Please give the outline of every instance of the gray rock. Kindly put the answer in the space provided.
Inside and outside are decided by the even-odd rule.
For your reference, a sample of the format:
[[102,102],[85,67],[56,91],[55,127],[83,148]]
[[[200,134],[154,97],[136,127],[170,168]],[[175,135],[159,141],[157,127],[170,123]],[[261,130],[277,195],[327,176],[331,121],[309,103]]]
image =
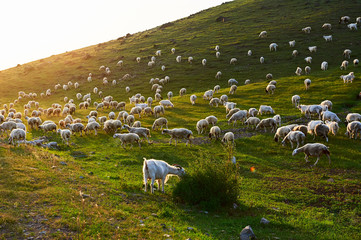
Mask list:
[[243,229],[242,230],[240,234],[240,240],[246,240],[255,239],[256,237],[251,227],[252,226],[247,225],[249,226],[247,226]]
[[264,218],[261,218],[261,219],[260,223],[263,224],[269,224],[270,222],[270,221]]

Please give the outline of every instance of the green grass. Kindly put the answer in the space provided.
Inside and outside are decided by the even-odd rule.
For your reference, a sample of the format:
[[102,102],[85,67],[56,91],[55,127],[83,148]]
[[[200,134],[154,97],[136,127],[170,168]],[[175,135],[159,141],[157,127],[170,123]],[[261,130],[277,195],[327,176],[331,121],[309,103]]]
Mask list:
[[[187,148],[183,142],[176,146],[168,144],[168,136],[152,131],[153,144],[142,143],[142,148],[122,149],[118,141],[102,131],[96,136],[72,136],[70,147],[60,143],[60,151],[46,150],[27,146],[9,147],[2,138],[0,148],[0,239],[15,239],[42,236],[47,238],[104,239],[165,239],[167,233],[174,239],[237,239],[242,228],[251,225],[258,239],[340,239],[359,239],[361,218],[360,185],[361,169],[360,156],[361,140],[349,140],[344,135],[346,127],[342,122],[339,134],[331,137],[326,145],[330,147],[332,164],[322,157],[317,166],[312,169],[301,154],[292,157],[290,146],[284,147],[273,141],[273,134],[240,129],[235,151],[237,173],[240,177],[238,208],[226,207],[213,211],[197,206],[184,205],[173,201],[172,194],[179,180],[171,179],[163,194],[156,191],[154,195],[142,191],[142,171],[143,157],[161,159],[182,165],[190,173],[198,169],[194,162],[208,163],[205,159],[214,159],[218,162],[228,161],[228,154],[219,142],[209,142],[204,135],[197,135],[195,127],[197,121],[210,115],[216,116],[221,130],[232,129],[227,123],[224,107],[213,108],[202,98],[203,92],[219,84],[222,90],[214,96],[225,94],[241,109],[258,108],[260,104],[270,105],[282,116],[284,124],[307,121],[291,103],[292,94],[300,95],[302,104],[316,104],[326,99],[333,101],[333,109],[343,120],[348,112],[361,112],[361,101],[355,98],[361,89],[358,68],[351,64],[347,70],[340,70],[343,49],[352,49],[352,58],[360,58],[361,52],[358,32],[348,30],[346,26],[337,24],[339,17],[347,14],[353,19],[359,16],[360,1],[343,2],[341,8],[339,1],[313,1],[245,0],[223,4],[174,22],[167,27],[158,27],[129,36],[0,71],[0,104],[13,102],[19,91],[42,93],[49,88],[53,91],[55,83],[80,82],[80,89],[58,90],[49,97],[36,99],[44,109],[56,102],[62,104],[65,96],[79,104],[75,96],[77,92],[87,94],[96,86],[106,95],[113,95],[115,100],[128,102],[128,98],[139,92],[146,97],[154,95],[148,82],[152,78],[170,76],[170,83],[163,87],[163,97],[169,90],[174,93],[174,108],[165,110],[169,128],[184,127],[192,130],[197,143]],[[103,75],[98,69],[102,65],[109,66],[112,72],[108,80],[119,79],[128,73],[134,77],[129,80],[120,80],[116,86],[101,86]],[[264,76],[271,72],[278,84],[274,95],[265,94],[264,89],[268,82]],[[353,84],[344,85],[338,76],[355,71],[356,78]],[[229,95],[228,78],[235,78],[240,83],[235,95]],[[307,65],[312,68],[310,76],[297,76],[293,73],[299,65],[302,69]],[[146,64],[159,48],[163,55],[157,58],[155,67],[149,68]],[[155,117],[146,116],[140,119],[142,126],[151,127]],[[27,134],[28,140],[44,135],[41,131],[33,130]],[[77,110],[74,116],[84,119],[90,110]],[[61,142],[59,135],[51,132],[47,135],[51,141]],[[279,45],[278,52],[270,52],[268,46],[273,41]],[[303,83],[305,77],[312,80],[310,90],[306,92]],[[329,62],[329,70],[324,72],[319,69],[322,61]],[[192,93],[198,96],[195,107],[190,104],[189,97]],[[259,223],[262,216],[271,221],[271,225],[263,226]],[[220,45],[221,58],[216,59],[214,45]],[[230,20],[223,23],[215,21],[218,16],[227,16]],[[181,87],[187,88],[187,95],[179,98],[178,93]],[[332,30],[324,30],[320,27],[326,22],[332,23]],[[317,53],[308,53],[307,46],[317,45]],[[263,30],[268,31],[268,38],[259,39],[258,34]],[[333,35],[333,42],[325,42],[321,35]],[[311,34],[302,33],[301,28],[312,26]],[[14,107],[22,112],[27,99]],[[302,54],[294,59],[291,55],[294,48]],[[304,63],[305,56],[313,56],[312,64]],[[231,66],[228,61],[233,57],[238,58],[237,64]],[[325,142],[308,136],[306,142]],[[187,56],[194,56],[193,65],[186,62]],[[288,47],[289,40],[296,40],[295,48]],[[215,79],[216,71],[222,71],[221,80]],[[93,82],[86,81],[89,72],[93,73]],[[121,58],[125,65],[120,68],[115,65]],[[175,57],[182,55],[182,63],[176,64]],[[259,56],[264,56],[266,64],[259,64]],[[79,191],[91,196],[82,200]],[[112,110],[104,109],[99,115],[106,115]],[[142,59],[140,65],[134,61],[139,55]],[[250,57],[245,56],[250,48],[254,54]],[[92,101],[102,101],[92,93]],[[200,61],[207,58],[207,64],[204,68]],[[252,80],[250,85],[241,84],[247,79]],[[169,53],[172,47],[176,47],[176,54]],[[168,68],[164,73],[160,68],[163,64]],[[130,93],[125,92],[126,85],[131,87]],[[59,117],[49,117],[50,120],[59,121]],[[126,111],[133,107],[127,103]],[[257,171],[250,172],[252,165]]]

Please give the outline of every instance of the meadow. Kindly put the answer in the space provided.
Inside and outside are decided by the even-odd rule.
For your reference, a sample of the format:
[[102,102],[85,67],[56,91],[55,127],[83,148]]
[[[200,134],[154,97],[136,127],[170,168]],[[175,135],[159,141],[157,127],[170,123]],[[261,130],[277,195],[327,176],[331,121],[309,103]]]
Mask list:
[[[79,104],[75,96],[79,92],[85,95],[97,86],[105,96],[112,95],[116,101],[127,101],[126,110],[132,109],[128,99],[137,93],[155,97],[148,80],[170,76],[170,82],[164,86],[161,94],[165,98],[167,92],[172,90],[174,107],[165,110],[169,128],[184,127],[193,131],[194,139],[192,146],[187,146],[183,143],[169,145],[169,136],[157,131],[151,131],[152,144],[142,143],[140,149],[136,146],[124,150],[117,139],[101,130],[98,135],[72,136],[70,146],[62,144],[59,134],[47,133],[48,140],[59,142],[60,150],[54,150],[31,146],[11,147],[4,134],[0,139],[0,239],[70,239],[231,239],[239,239],[239,233],[247,224],[252,227],[258,239],[360,239],[361,207],[360,195],[361,187],[361,141],[345,137],[345,116],[351,112],[361,113],[361,101],[357,97],[361,90],[359,66],[353,66],[352,60],[361,56],[360,31],[350,31],[345,24],[338,24],[340,16],[349,15],[353,21],[359,14],[361,1],[342,2],[330,0],[316,1],[240,0],[227,3],[145,31],[121,37],[117,39],[21,65],[0,72],[0,106],[15,101],[19,91],[41,93],[51,88],[53,95],[36,99],[42,108],[48,108],[53,103],[65,104],[63,100],[65,96]],[[332,161],[330,166],[324,155],[315,167],[305,163],[303,154],[292,156],[292,148],[273,141],[274,133],[247,129],[239,124],[235,127],[227,123],[225,107],[209,107],[209,102],[202,99],[203,93],[218,84],[222,88],[216,97],[226,94],[242,110],[269,104],[282,118],[282,124],[305,124],[308,120],[291,104],[291,97],[297,93],[301,98],[301,104],[318,104],[326,99],[333,101],[333,111],[341,118],[340,131],[326,143],[323,139],[307,136],[306,142],[321,142],[329,147]],[[182,165],[191,175],[208,165],[233,167],[232,174],[236,174],[239,183],[237,200],[234,205],[212,208],[212,204],[189,205],[174,197],[173,192],[182,181],[172,177],[165,188],[165,192],[144,193],[142,174],[143,157],[163,160]],[[220,141],[208,140],[208,134],[197,134],[195,122],[210,115],[216,116],[222,132],[233,131],[237,138],[233,153],[237,163],[233,165],[226,147]],[[264,90],[269,81],[265,76],[271,72],[278,85],[273,95],[266,94]],[[103,65],[109,67],[112,72],[108,79],[117,81],[117,85],[102,85],[104,73],[98,69]],[[350,64],[347,70],[340,70],[343,50],[352,49]],[[79,89],[54,90],[55,83],[65,84],[69,81],[80,83]],[[92,103],[89,109],[77,109],[75,115],[86,123],[86,115],[95,108]],[[345,85],[339,76],[353,71],[356,77],[353,83]],[[235,95],[230,95],[227,80],[234,77],[239,83]],[[312,68],[310,75],[297,76],[294,72],[298,66],[303,69],[307,65]],[[146,116],[139,119],[144,127],[151,128],[155,116]],[[41,130],[32,130],[27,133],[28,140],[45,135]],[[156,65],[149,68],[147,64],[158,49],[163,54],[156,57]],[[269,45],[272,41],[280,45],[276,52],[269,52]],[[303,82],[307,77],[313,81],[307,92]],[[321,61],[328,61],[328,71],[321,71]],[[192,106],[189,100],[191,94],[197,94],[196,104]],[[27,99],[14,106],[21,113]],[[179,88],[187,88],[187,95],[178,97]],[[320,27],[326,22],[333,24],[331,31]],[[268,31],[268,38],[257,38],[262,30]],[[325,42],[322,36],[332,34],[333,42]],[[307,26],[313,27],[310,34],[303,33],[301,29]],[[99,110],[99,116],[107,116],[111,109]],[[220,57],[216,59],[214,47],[220,45]],[[101,97],[92,93],[92,101],[101,102]],[[262,216],[271,222],[267,226],[260,223]],[[310,53],[307,48],[316,45],[317,53]],[[296,46],[291,49],[287,43],[296,39]],[[58,122],[62,117],[41,117]],[[228,62],[233,56],[238,60],[234,66]],[[301,53],[296,57],[290,55],[295,48]],[[312,55],[312,63],[308,64],[303,59]],[[218,70],[223,73],[219,80],[214,77]],[[93,82],[87,82],[88,73],[92,73]],[[188,55],[195,59],[192,64],[187,63]],[[175,58],[182,55],[182,62],[177,64]],[[260,65],[259,56],[265,57],[265,63]],[[120,59],[125,63],[122,67],[116,65]],[[243,85],[245,79],[251,79],[251,84]],[[205,67],[201,63],[202,58],[208,59]],[[131,74],[131,79],[123,79],[124,74]],[[142,57],[139,64],[135,61],[136,57]],[[252,56],[247,56],[247,50],[252,50]],[[126,86],[130,87],[130,93],[125,92]],[[216,21],[220,16],[226,21]],[[163,64],[167,70],[160,70]],[[176,53],[170,51],[174,46]]]

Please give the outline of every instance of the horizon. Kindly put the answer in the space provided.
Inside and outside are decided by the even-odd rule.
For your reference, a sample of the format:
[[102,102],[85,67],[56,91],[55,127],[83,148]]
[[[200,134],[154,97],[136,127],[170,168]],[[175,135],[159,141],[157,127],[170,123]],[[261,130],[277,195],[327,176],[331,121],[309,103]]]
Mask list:
[[[0,5],[4,12],[0,17],[1,22],[7,22],[2,27],[3,38],[0,47],[0,71],[51,56],[105,42],[124,36],[128,33],[132,34],[150,29],[166,23],[177,20],[198,12],[221,4],[230,0],[205,0],[193,1],[189,0],[177,1],[156,0],[151,2],[143,0],[138,0],[124,3],[116,0],[106,0],[100,6],[98,1],[80,1],[72,2],[68,0],[60,2],[51,2],[42,0],[34,1],[19,1],[15,2],[11,1],[1,3]],[[161,14],[156,14],[157,10]]]

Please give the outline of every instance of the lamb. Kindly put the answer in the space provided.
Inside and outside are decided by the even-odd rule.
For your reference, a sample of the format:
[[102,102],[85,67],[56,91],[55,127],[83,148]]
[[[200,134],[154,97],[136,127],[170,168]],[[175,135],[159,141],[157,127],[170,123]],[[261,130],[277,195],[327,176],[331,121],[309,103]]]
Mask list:
[[260,107],[258,113],[260,115],[267,113],[274,114],[275,114],[275,113],[271,106],[264,105],[260,105]]
[[208,123],[213,125],[213,127],[216,123],[217,124],[218,119],[214,116],[212,115],[210,116],[208,116],[204,119],[207,120]]
[[309,156],[313,156],[317,157],[317,159],[314,165],[315,166],[318,162],[321,156],[324,154],[328,157],[329,161],[329,164],[331,164],[330,153],[329,148],[324,145],[320,143],[309,143],[299,148],[297,148],[292,152],[292,156],[294,156],[298,153],[303,152],[305,153],[305,158],[306,162],[310,162],[308,160]]
[[267,37],[267,31],[263,31],[259,34],[259,38],[263,38]]
[[313,52],[317,52],[317,46],[309,46],[308,49],[311,53]]
[[312,57],[310,56],[306,57],[304,60],[307,62],[305,63],[310,63],[311,65],[312,61]]
[[295,107],[296,109],[298,105],[299,107],[300,100],[300,96],[298,95],[293,95],[291,99],[293,105],[294,103]]
[[270,51],[273,51],[271,50],[276,51],[277,51],[277,49],[278,45],[275,43],[271,43],[269,46]]
[[222,143],[226,144],[230,144],[235,145],[235,141],[234,143],[235,138],[233,132],[229,132],[225,133],[225,134],[222,139]]
[[164,194],[164,186],[170,176],[182,176],[185,174],[185,170],[180,166],[178,165],[174,165],[172,166],[162,160],[148,159],[144,158],[143,169],[143,176],[145,188],[144,190],[146,193],[147,189],[147,180],[151,178],[151,192],[153,195],[154,189],[154,183],[157,179],[158,185],[158,190],[160,189],[160,185],[162,185],[162,191]]
[[179,92],[179,96],[181,97],[185,95],[186,93],[186,88],[181,88]]
[[256,126],[256,130],[257,130],[263,127],[266,133],[266,128],[271,128],[271,132],[277,131],[276,130],[277,124],[275,119],[271,118],[265,118],[267,119],[262,119],[258,125]]
[[46,132],[50,132],[55,130],[56,132],[57,126],[55,123],[48,123],[44,122],[43,124],[38,127],[43,130],[46,134]]
[[328,42],[332,41],[332,35],[326,35],[328,36],[324,35],[323,38],[324,38],[326,42]]
[[212,106],[216,105],[217,108],[220,103],[221,105],[221,102],[219,98],[212,98],[209,103],[210,106]]
[[291,133],[291,129],[289,127],[285,126],[283,127],[279,127],[276,132],[274,136],[274,141],[277,142],[280,140],[278,139],[283,139],[290,131]]
[[132,127],[136,128],[141,127],[141,122],[139,121],[135,121],[132,126]]
[[175,145],[177,145],[177,141],[180,139],[187,139],[186,145],[187,147],[188,141],[191,146],[191,136],[193,135],[192,131],[185,128],[176,128],[172,129],[164,129],[162,130],[162,134],[164,134],[165,133],[170,135],[171,137],[169,143],[170,144],[171,144],[173,139],[175,139]]
[[234,64],[233,65],[237,62],[237,58],[231,58],[230,63],[230,64]]
[[343,56],[346,58],[350,59],[350,58],[352,51],[349,49],[345,49],[343,53]]
[[211,137],[215,137],[216,141],[218,139],[220,139],[221,130],[218,126],[214,126],[210,129],[209,136],[210,141],[213,138]]
[[81,137],[82,135],[82,130],[83,132],[85,128],[83,124],[81,123],[75,123],[71,124],[67,124],[66,127],[66,128],[71,129],[69,130],[73,133],[79,132]]
[[194,105],[197,98],[197,96],[195,95],[191,95],[190,97],[190,101],[192,105]]
[[159,105],[157,107],[156,105],[153,109],[154,114],[156,118],[157,118],[162,112],[163,116],[165,111],[163,106]]
[[250,125],[254,126],[254,128],[259,124],[261,120],[259,118],[255,117],[249,117],[245,122],[245,126],[246,124],[248,129]]
[[161,127],[160,129],[161,131],[164,125],[167,130],[168,128],[168,122],[166,118],[162,117],[161,117],[157,119],[156,119],[153,124],[152,126],[152,130],[158,130],[159,126]]
[[306,90],[310,90],[309,89],[311,82],[311,80],[307,78],[307,79],[304,80],[304,83]]
[[307,75],[311,73],[311,67],[307,66],[305,68],[305,74]]
[[351,23],[346,26],[351,30],[357,30],[357,23]]
[[247,115],[248,111],[246,110],[240,110],[235,113],[229,118],[228,123],[229,125],[232,121],[233,122],[233,126],[235,126],[237,122],[237,121],[241,121],[243,123],[246,121],[247,117]]
[[290,47],[294,47],[295,45],[295,40],[291,40],[293,41],[289,41],[289,45]]
[[323,121],[329,120],[330,121],[340,122],[340,120],[338,116],[334,113],[328,110],[324,111],[323,112],[322,110],[321,115]]
[[339,126],[337,122],[331,121],[326,120],[325,123],[327,126],[328,128],[329,126],[329,133],[332,133],[335,137],[337,133],[338,133],[339,127]]
[[267,86],[265,90],[266,93],[270,94],[274,94],[274,89],[275,91],[276,87],[277,86],[271,84],[267,85]]
[[129,133],[134,133],[138,135],[140,137],[141,137],[145,138],[148,142],[149,144],[150,142],[151,141],[147,138],[152,136],[150,136],[150,130],[146,128],[140,127],[130,127],[127,125],[123,125],[122,129],[127,129]]
[[125,150],[125,147],[128,142],[129,143],[131,144],[131,147],[133,147],[133,142],[134,142],[138,143],[140,150],[141,148],[140,139],[138,135],[134,133],[126,133],[122,134],[116,133],[113,136],[113,138],[117,138],[120,139],[121,145]]
[[273,117],[273,118],[276,122],[278,126],[281,126],[281,116],[278,114]]
[[324,60],[321,64],[321,70],[326,71],[328,68],[328,63],[325,61]]
[[173,108],[174,107],[173,103],[169,100],[162,100],[158,103],[164,107],[164,108],[169,107]]
[[59,133],[62,139],[62,142],[65,143],[69,146],[69,142],[71,135],[71,131],[67,129],[61,130],[63,129],[59,129],[58,128],[57,133]]
[[344,60],[341,65],[340,68],[342,70],[346,70],[348,66],[349,62],[346,60]]
[[360,140],[361,138],[361,122],[359,121],[353,121],[348,123],[347,128],[345,135],[347,135],[350,139],[354,137],[356,140],[357,138],[358,133],[360,136]]
[[360,121],[361,123],[361,114],[357,113],[348,113],[346,117],[346,122],[349,123],[353,122],[354,121]]
[[300,131],[291,131],[283,138],[282,145],[285,146],[287,141],[289,141],[291,145],[291,148],[293,148],[293,143],[296,142],[297,144],[296,148],[298,148],[300,144],[304,144],[304,142],[305,138],[306,138],[304,133]]
[[84,131],[86,135],[88,131],[94,130],[95,136],[97,135],[97,130],[100,129],[100,124],[94,121],[93,122],[89,122],[85,128]]
[[332,29],[332,25],[329,23],[324,23],[322,26],[323,29],[330,29],[331,30]]
[[309,34],[311,31],[311,27],[307,26],[309,27],[302,28],[302,31],[305,33]]
[[236,91],[237,89],[237,85],[232,85],[230,88],[230,89],[229,93],[233,95]]
[[258,110],[255,108],[250,108],[248,111],[248,116],[254,117],[258,114]]
[[320,123],[316,125],[314,131],[315,133],[314,138],[315,140],[315,136],[319,136],[326,139],[326,142],[328,142],[328,136],[329,130],[330,130],[328,126],[322,123]]
[[[25,142],[26,136],[26,132],[22,129],[13,129],[10,134],[9,140],[8,140],[10,145],[11,142],[15,147],[15,142],[18,142],[20,140],[24,140]],[[18,144],[19,146],[19,143]]]

